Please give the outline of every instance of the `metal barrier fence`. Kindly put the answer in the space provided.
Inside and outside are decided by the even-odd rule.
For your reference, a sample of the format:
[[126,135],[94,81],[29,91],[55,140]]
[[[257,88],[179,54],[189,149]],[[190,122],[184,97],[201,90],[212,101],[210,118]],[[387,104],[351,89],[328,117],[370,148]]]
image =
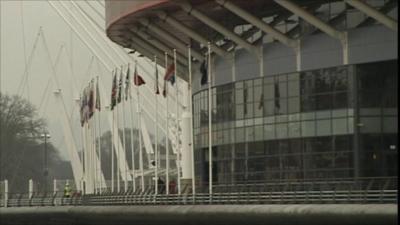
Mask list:
[[[351,204],[357,203],[361,204],[376,203],[397,203],[397,177],[381,177],[379,178],[345,179],[339,180],[311,181],[293,181],[273,183],[221,184],[216,185],[213,189],[213,194],[204,193],[209,187],[196,187],[197,193],[192,195],[190,187],[182,188],[182,194],[169,194],[161,193],[155,194],[153,186],[146,186],[144,190],[138,188],[134,192],[132,187],[127,191],[115,192],[105,189],[101,193],[82,195],[74,191],[71,197],[65,197],[62,191],[51,193],[33,193],[30,199],[28,193],[9,193],[7,204],[8,207],[30,206],[52,206],[75,205],[155,205],[210,204],[335,204],[346,203]],[[3,208],[5,201],[1,200],[1,205]]]

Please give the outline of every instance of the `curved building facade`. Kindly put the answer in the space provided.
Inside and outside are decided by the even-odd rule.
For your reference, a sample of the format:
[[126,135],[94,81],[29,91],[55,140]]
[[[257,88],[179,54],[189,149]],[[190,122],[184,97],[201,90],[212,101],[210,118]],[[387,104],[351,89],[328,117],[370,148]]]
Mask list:
[[[107,35],[114,41],[122,46],[136,50],[151,59],[154,55],[161,57],[176,47],[181,68],[187,68],[187,50],[183,47],[191,44],[193,51],[193,122],[196,182],[206,186],[209,180],[208,137],[208,94],[207,85],[200,85],[201,74],[199,68],[210,40],[213,51],[212,62],[212,128],[213,180],[215,184],[304,180],[317,180],[369,177],[397,177],[398,133],[398,46],[397,19],[397,1],[321,1],[267,0],[163,1],[107,1]],[[187,74],[183,73],[181,77],[187,80]]]

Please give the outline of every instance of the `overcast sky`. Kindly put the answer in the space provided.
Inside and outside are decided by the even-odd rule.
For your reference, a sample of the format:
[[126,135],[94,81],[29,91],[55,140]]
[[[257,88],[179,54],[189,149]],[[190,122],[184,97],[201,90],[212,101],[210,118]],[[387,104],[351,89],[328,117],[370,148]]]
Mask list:
[[[93,56],[87,48],[73,33],[66,23],[61,18],[50,6],[45,0],[38,1],[28,0],[22,1],[12,0],[0,0],[1,5],[1,92],[11,94],[17,94],[25,69],[25,58],[28,60],[40,27],[42,28],[46,44],[40,39],[37,44],[32,59],[31,67],[28,71],[28,85],[23,85],[23,92],[19,94],[33,102],[38,108],[42,101],[42,105],[39,110],[40,114],[47,119],[51,136],[51,140],[55,146],[59,148],[63,157],[67,157],[65,146],[62,134],[62,127],[59,115],[59,109],[56,104],[55,99],[52,93],[56,86],[52,80],[47,93],[44,92],[48,82],[52,75],[52,68],[47,55],[46,45],[54,62],[62,45],[64,45],[66,51],[61,52],[59,63],[56,69],[60,85],[64,95],[69,113],[74,109],[75,115],[75,120],[78,121],[77,114],[77,109],[72,107],[75,105],[73,99],[79,94],[79,90],[89,81],[90,77],[98,73],[106,73],[104,69],[95,59],[90,69],[89,66]],[[103,14],[105,9],[101,9],[100,5],[94,2],[93,6],[100,10]],[[69,63],[69,59],[66,52],[73,57],[72,66]],[[79,3],[85,8],[84,1]],[[45,96],[44,100],[41,99]]]

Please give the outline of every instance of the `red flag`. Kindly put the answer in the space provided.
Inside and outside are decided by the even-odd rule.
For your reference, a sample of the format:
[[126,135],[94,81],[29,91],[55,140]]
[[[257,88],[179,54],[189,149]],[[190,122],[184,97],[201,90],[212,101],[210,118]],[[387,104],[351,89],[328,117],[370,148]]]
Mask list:
[[134,80],[134,84],[137,86],[140,86],[144,84],[145,84],[145,82],[141,76],[137,73],[137,70],[135,66]]
[[176,65],[172,64],[167,68],[164,78],[164,80],[169,81],[170,81],[172,85],[175,83],[175,66]]

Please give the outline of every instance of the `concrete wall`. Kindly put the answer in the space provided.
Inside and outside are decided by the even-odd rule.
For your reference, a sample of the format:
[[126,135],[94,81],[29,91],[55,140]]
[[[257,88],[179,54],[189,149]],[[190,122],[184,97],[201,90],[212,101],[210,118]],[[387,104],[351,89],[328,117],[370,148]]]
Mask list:
[[248,224],[253,225],[339,225],[388,225],[397,224],[397,204],[333,204],[291,205],[287,205],[179,205],[157,206],[79,206],[41,207],[30,207],[0,208],[0,221],[2,225],[14,225],[18,224],[31,225],[129,225],[135,224],[140,225],[240,225]]
[[[355,64],[394,59],[398,59],[398,33],[380,25],[374,25],[348,31],[349,51],[349,64]],[[342,46],[339,40],[332,38],[324,33],[320,33],[315,35],[304,37],[301,41],[301,71],[337,66],[343,64],[343,57]],[[296,56],[294,50],[278,42],[265,44],[263,48],[264,76],[295,72],[296,70]],[[235,63],[236,81],[252,79],[259,76],[259,62],[253,54],[244,49],[238,49],[235,53]],[[215,61],[215,81],[214,85],[220,85],[233,82],[232,71],[232,63],[231,59],[224,59],[217,57]],[[195,67],[193,85],[194,93],[207,87],[206,86],[200,87],[199,82],[200,73]]]

